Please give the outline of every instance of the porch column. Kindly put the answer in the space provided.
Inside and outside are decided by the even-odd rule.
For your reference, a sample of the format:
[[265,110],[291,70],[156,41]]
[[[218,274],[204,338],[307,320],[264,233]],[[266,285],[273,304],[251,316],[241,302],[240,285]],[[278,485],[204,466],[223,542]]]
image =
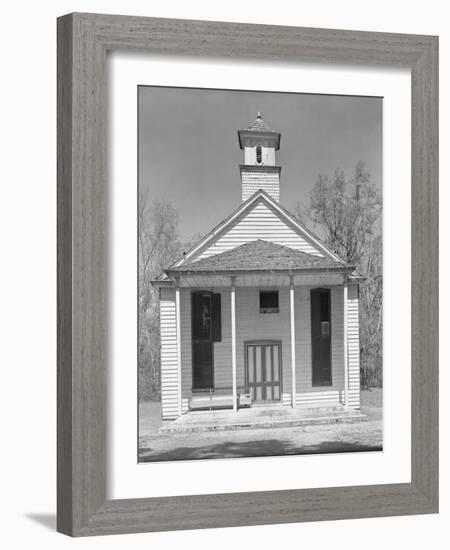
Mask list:
[[344,340],[343,344],[344,350],[344,405],[347,406],[348,404],[348,389],[349,385],[348,374],[348,313],[348,287],[347,283],[344,283],[343,288],[343,317],[344,315],[343,324],[343,336]]
[[292,408],[296,408],[296,364],[295,341],[295,300],[294,283],[294,279],[293,275],[290,275],[290,320],[291,342],[291,366],[292,376],[291,374],[292,382]]
[[178,416],[182,416],[182,394],[181,371],[181,333],[180,310],[180,281],[178,277],[175,282],[176,285],[175,290],[175,298],[176,320],[176,338],[177,360],[177,404]]
[[236,324],[235,301],[235,277],[231,277],[231,330],[232,352],[232,381],[233,403],[233,410],[237,413],[237,387],[236,364]]

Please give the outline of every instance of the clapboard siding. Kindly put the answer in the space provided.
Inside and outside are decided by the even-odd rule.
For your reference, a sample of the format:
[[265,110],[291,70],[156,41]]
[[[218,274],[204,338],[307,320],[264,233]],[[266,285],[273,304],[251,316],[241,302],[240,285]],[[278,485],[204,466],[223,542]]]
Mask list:
[[163,419],[172,419],[178,416],[177,394],[178,390],[177,359],[176,328],[175,290],[172,288],[160,288],[160,335],[161,351],[160,355],[161,367],[161,389],[162,415]]
[[[328,390],[325,388],[318,391],[297,392],[296,397],[296,402],[297,406],[315,405],[334,402],[335,403],[343,403],[344,394],[343,390]],[[288,393],[283,393],[283,405],[287,406],[291,406],[291,395]],[[317,391],[317,388],[313,389]]]
[[353,408],[360,409],[360,353],[359,330],[359,308],[358,285],[349,285],[348,290],[347,319],[348,358],[348,368],[349,384],[348,405]]
[[245,349],[245,342],[253,340],[280,340],[282,344],[282,390],[284,392],[288,374],[290,386],[290,364],[289,299],[289,287],[280,287],[279,292],[279,313],[273,314],[259,314],[259,288],[238,288],[236,294],[236,323],[237,345],[237,365],[238,383],[244,381]]
[[[232,384],[231,355],[231,303],[230,288],[224,289],[214,288],[213,291],[221,294],[222,340],[217,342],[213,342],[214,372],[214,385],[216,389],[227,388],[231,388]],[[181,289],[180,315],[181,327],[181,356],[182,378],[182,396],[187,399],[190,398],[192,389],[192,351],[191,328],[191,289]]]
[[[231,352],[231,292],[229,288],[224,289],[216,289],[213,291],[221,293],[221,311],[222,333],[222,341],[213,343],[214,365],[214,379],[215,387],[219,389],[232,388],[232,375]],[[238,386],[243,384],[243,377],[238,368],[237,373],[237,382]],[[238,302],[238,296],[235,301]],[[239,329],[237,327],[237,335]]]
[[192,354],[191,331],[191,293],[190,289],[181,289],[180,294],[180,322],[181,328],[180,332],[181,338],[181,374],[182,396],[182,408],[183,412],[187,412],[189,408],[189,399],[191,395],[192,385]]
[[343,286],[333,287],[331,291],[331,337],[332,377],[332,389],[344,390],[345,380],[344,355],[344,297]]
[[[310,292],[312,287],[300,286],[295,288],[296,362],[296,404],[301,405],[329,402],[344,402],[344,359],[343,286],[331,286],[331,326],[332,386],[312,387],[311,329],[310,324]],[[282,404],[291,405],[291,364],[289,286],[283,286],[279,288],[280,311],[276,314],[259,314],[259,288],[236,288],[237,385],[242,388],[245,383],[245,342],[251,340],[280,340],[282,345]],[[161,367],[163,418],[175,418],[177,414],[177,371],[175,289],[161,289]],[[213,291],[221,294],[222,340],[214,343],[214,384],[216,389],[232,389],[231,344],[231,307],[230,288],[214,288]],[[357,285],[350,285],[348,295],[348,316],[349,406],[359,408],[360,403],[359,368],[359,330]],[[187,412],[192,389],[191,301],[191,289],[182,289],[180,299],[182,398],[182,411]]]
[[[300,287],[294,287],[295,303],[295,310],[296,362],[296,394],[311,389],[312,379],[311,329],[310,318],[310,288],[302,286]],[[289,361],[289,366],[286,370],[286,379],[287,383],[284,387],[285,391],[292,392],[291,377],[291,359],[290,355],[291,351],[289,345],[289,355],[287,358]],[[290,320],[289,318],[287,329],[290,336]],[[292,395],[289,395],[289,405],[292,400]]]
[[[331,287],[332,309],[332,361],[333,385],[319,388],[312,386],[311,340],[310,319],[310,287],[295,287],[296,356],[296,385],[297,401],[302,402],[310,397],[301,395],[305,392],[324,400],[341,400],[344,386],[343,327],[343,294],[342,287]],[[259,314],[259,288],[237,288],[236,294],[237,372],[237,386],[244,385],[245,342],[251,340],[280,340],[282,344],[282,393],[288,396],[290,405],[292,383],[290,329],[289,287],[279,287],[280,312],[276,314]],[[228,289],[224,289],[222,296],[222,313],[223,341],[214,345],[216,386],[230,388],[232,384],[231,357],[231,327]]]
[[[312,362],[310,308],[310,292],[312,287],[305,287],[295,287],[296,349],[296,386],[297,404],[302,404],[306,401],[322,400],[329,401],[341,401],[344,387],[344,346],[343,323],[343,290],[341,286],[331,287],[331,337],[332,385],[320,387],[312,386]],[[283,388],[291,390],[291,374],[286,372],[286,379],[290,382]],[[289,403],[291,398],[289,395]]]
[[279,203],[280,197],[280,179],[279,172],[268,171],[266,172],[256,171],[254,172],[246,170],[241,172],[242,186],[242,201],[245,201],[255,194],[258,190],[262,189],[270,195],[275,200]]
[[265,240],[318,256],[323,256],[322,252],[315,245],[305,238],[300,235],[284,221],[278,215],[265,201],[260,200],[229,229],[225,232],[217,237],[212,244],[209,245],[194,259],[197,260],[221,253],[254,240],[260,239]]

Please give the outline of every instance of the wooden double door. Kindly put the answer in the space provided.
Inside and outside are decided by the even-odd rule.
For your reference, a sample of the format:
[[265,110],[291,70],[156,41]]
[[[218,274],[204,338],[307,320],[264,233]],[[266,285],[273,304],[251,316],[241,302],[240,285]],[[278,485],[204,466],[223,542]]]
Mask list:
[[267,341],[251,341],[245,343],[245,376],[246,390],[250,393],[252,401],[257,403],[274,402],[281,400],[281,386],[282,382],[281,369],[281,341]]

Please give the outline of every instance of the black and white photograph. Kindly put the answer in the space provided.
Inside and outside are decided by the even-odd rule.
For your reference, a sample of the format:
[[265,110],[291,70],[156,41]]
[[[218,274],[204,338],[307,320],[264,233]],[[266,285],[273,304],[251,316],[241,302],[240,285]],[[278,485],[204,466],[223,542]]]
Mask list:
[[251,0],[245,2],[52,0],[44,3],[8,2],[3,10],[2,163],[2,419],[2,537],[4,549],[84,550],[94,549],[209,550],[291,548],[389,550],[397,540],[408,550],[449,546],[450,400],[444,398],[450,376],[444,362],[450,294],[444,275],[450,272],[450,168],[449,151],[450,33],[446,5],[439,1],[399,3],[383,0],[369,6],[357,0],[310,2]]
[[372,451],[382,451],[382,397],[383,375],[382,338],[382,98],[235,90],[139,86],[138,91],[138,172],[139,334],[138,338],[139,400],[139,462]]

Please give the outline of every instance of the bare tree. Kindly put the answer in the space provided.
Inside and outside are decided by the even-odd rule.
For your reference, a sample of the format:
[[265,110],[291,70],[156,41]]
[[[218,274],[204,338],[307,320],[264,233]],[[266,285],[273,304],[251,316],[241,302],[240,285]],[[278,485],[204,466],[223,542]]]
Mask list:
[[147,191],[141,191],[139,198],[139,290],[138,295],[139,309],[139,399],[160,399],[160,352],[158,290],[151,285],[151,280],[158,276],[180,253],[180,245],[178,239],[178,214],[170,203],[156,203],[150,204]]
[[139,281],[138,285],[139,317],[139,348],[138,352],[139,370],[139,400],[160,399],[160,342],[158,289],[152,286],[151,281],[161,274],[171,263],[181,256],[184,250],[188,250],[201,236],[195,235],[186,242],[179,241],[178,212],[169,202],[150,203],[147,190],[141,189],[139,197],[139,229],[138,233],[139,245]]
[[383,285],[382,272],[382,238],[379,233],[369,242],[365,253],[361,260],[359,269],[367,277],[360,289],[360,297],[361,341],[361,383],[363,387],[382,386],[382,317],[383,313],[382,302]]
[[343,171],[337,168],[332,177],[320,174],[311,192],[309,208],[303,210],[296,206],[296,214],[303,222],[315,229],[318,225],[327,245],[348,263],[353,265],[367,278],[360,288],[361,348],[361,382],[364,387],[382,385],[382,273],[381,198],[376,187],[370,180],[370,175],[367,171],[364,163],[360,161],[356,166],[352,178],[347,180]]

